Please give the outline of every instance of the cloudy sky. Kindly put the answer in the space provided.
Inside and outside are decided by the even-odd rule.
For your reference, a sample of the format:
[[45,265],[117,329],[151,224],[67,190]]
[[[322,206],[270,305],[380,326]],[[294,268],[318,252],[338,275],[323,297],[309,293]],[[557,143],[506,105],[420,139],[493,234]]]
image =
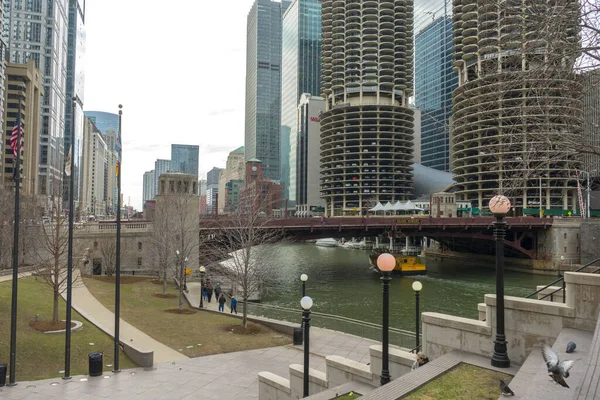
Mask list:
[[154,169],[154,161],[158,158],[170,158],[170,143],[193,144],[200,146],[200,176],[204,175],[214,166],[224,167],[227,154],[244,143],[245,61],[246,31],[246,18],[254,0],[209,1],[205,0],[86,0],[85,109],[118,113],[118,104],[123,104],[123,190],[125,202],[130,198],[131,204],[140,210],[142,203],[142,186],[143,172]]

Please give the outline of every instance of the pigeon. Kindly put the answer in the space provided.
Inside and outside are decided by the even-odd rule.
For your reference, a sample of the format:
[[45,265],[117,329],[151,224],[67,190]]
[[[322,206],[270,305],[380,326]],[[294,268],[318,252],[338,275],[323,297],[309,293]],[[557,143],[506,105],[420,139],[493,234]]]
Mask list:
[[572,353],[574,352],[576,348],[576,344],[573,342],[569,342],[567,345],[566,349],[566,353]]
[[558,356],[548,345],[544,345],[542,349],[542,353],[544,360],[546,363],[548,372],[550,377],[557,383],[564,387],[569,388],[567,384],[564,379],[569,377],[569,371],[574,364],[574,360],[568,360],[560,362]]
[[503,380],[500,380],[500,387],[502,394],[506,395],[510,395],[514,396],[515,394]]

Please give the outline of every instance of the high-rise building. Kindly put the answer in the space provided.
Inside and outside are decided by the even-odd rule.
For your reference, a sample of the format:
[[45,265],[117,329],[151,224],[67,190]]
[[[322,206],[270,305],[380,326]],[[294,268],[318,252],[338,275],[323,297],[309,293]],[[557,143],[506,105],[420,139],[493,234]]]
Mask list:
[[144,203],[149,200],[153,200],[156,196],[155,187],[155,170],[151,170],[144,173],[143,178],[143,201]]
[[[6,44],[7,35],[5,31],[7,28],[8,20],[5,14],[4,6],[0,4],[0,34],[1,32],[0,41],[0,126],[4,127],[5,100],[5,92],[6,86],[5,75],[5,71],[7,60],[6,58],[7,54],[7,42]],[[3,164],[3,157],[5,145],[4,140],[0,140],[0,179],[2,178]]]
[[198,176],[199,154],[199,145],[193,145],[171,144],[171,172],[179,172],[187,174],[192,174]]
[[219,191],[219,179],[222,169],[223,168],[214,167],[207,173],[206,198],[206,212],[209,214],[213,214],[217,211],[218,213]]
[[323,61],[322,91],[326,102],[326,111],[321,117],[321,195],[326,201],[328,215],[351,215],[363,213],[373,207],[374,203],[409,199],[413,191],[412,174],[414,114],[408,103],[413,91],[413,4],[412,0],[346,1],[322,0]]
[[240,190],[239,198],[240,206],[240,212],[245,213],[256,213],[267,216],[272,216],[275,210],[279,209],[281,188],[278,182],[264,177],[261,160],[251,159],[246,162],[245,180],[245,184]]
[[59,198],[64,168],[64,155],[65,109],[71,106],[71,100],[67,100],[67,56],[69,46],[68,17],[68,1],[10,1],[4,2],[6,17],[9,21],[4,30],[5,39],[9,52],[9,62],[18,63],[27,63],[31,58],[43,75],[43,97],[41,107],[40,154],[38,193]]
[[281,44],[282,16],[289,4],[288,1],[277,2],[270,0],[255,0],[247,19],[246,88],[245,123],[245,159],[258,158],[262,160],[265,176],[271,179],[280,179],[281,91],[281,59],[282,55]]
[[[107,164],[106,185],[106,191],[105,195],[106,199],[107,215],[116,215],[118,205],[118,191],[116,175],[116,168],[119,158],[117,151],[115,150],[117,141],[117,130],[111,127],[104,130],[104,139],[107,145]],[[90,120],[94,121],[91,117]]]
[[512,199],[517,215],[522,212],[537,213],[539,209],[578,209],[575,170],[580,168],[579,155],[569,146],[560,146],[563,142],[576,143],[581,137],[582,113],[581,84],[574,73],[573,66],[578,55],[573,49],[578,47],[578,3],[565,0],[542,2],[532,0],[482,3],[476,0],[453,1],[454,65],[459,75],[458,89],[454,90],[451,139],[452,169],[457,185],[457,200],[470,201],[475,208],[487,207],[490,198],[500,192]]
[[[16,162],[9,144],[13,129],[18,115],[19,103],[19,97],[21,102],[21,115],[23,127],[23,151],[21,159],[22,171],[22,192],[27,195],[36,195],[38,186],[38,167],[40,155],[39,131],[40,127],[40,107],[42,91],[42,76],[32,59],[26,64],[18,64],[8,63],[6,67],[6,95],[7,101],[3,117],[4,127],[1,142],[6,146],[0,157],[2,161],[3,185],[8,186],[13,186],[13,167]],[[42,157],[48,157],[46,153],[42,153]]]
[[84,114],[93,121],[96,127],[104,134],[106,134],[108,130],[112,129],[114,132],[118,132],[119,122],[119,118],[118,114],[116,114],[100,111],[85,111]]
[[583,119],[583,145],[589,149],[593,149],[591,154],[583,154],[583,170],[590,173],[590,177],[596,184],[600,184],[600,155],[597,153],[600,152],[600,68],[583,74],[583,104],[584,108]]
[[297,109],[297,123],[296,134],[291,136],[290,145],[290,197],[296,201],[296,213],[300,216],[308,216],[311,211],[324,206],[324,201],[320,199],[320,117],[325,109],[325,102],[323,98],[304,93],[300,99],[300,103]]
[[[232,190],[235,190],[235,186],[229,185],[229,182],[233,180],[237,181],[240,180],[243,182],[245,165],[244,158],[244,146],[243,146],[229,153],[226,164],[226,168],[220,172],[218,187],[219,193],[224,194],[220,196],[219,195],[218,204],[219,213],[223,213],[227,205],[230,210],[235,210],[240,201],[236,202],[226,196],[226,190],[228,184]],[[239,196],[235,197],[239,199]]]
[[157,159],[155,162],[155,169],[154,167],[155,175],[155,195],[158,194],[159,190],[158,184],[159,184],[160,175],[167,172],[171,172],[171,160],[161,159]]
[[106,215],[107,207],[106,201],[107,199],[107,174],[112,173],[107,167],[109,150],[102,134],[90,119],[86,117],[84,119],[82,151],[83,151],[81,169],[82,180],[80,204],[80,209],[84,218],[86,215],[101,216]]
[[450,167],[450,120],[452,108],[452,94],[458,85],[458,75],[453,69],[452,44],[452,20],[450,16],[441,16],[422,29],[415,37],[415,105],[421,112],[421,163],[426,166],[445,171],[449,171]]
[[306,93],[316,95],[320,94],[321,80],[321,0],[294,0],[284,13],[282,23],[282,66],[281,97],[281,123],[282,127],[281,136],[280,154],[282,198],[289,200],[288,205],[292,206],[296,200],[291,194],[296,191],[291,188],[292,170],[296,168],[291,163],[290,146],[294,146],[290,141],[297,136],[298,106],[301,94]]

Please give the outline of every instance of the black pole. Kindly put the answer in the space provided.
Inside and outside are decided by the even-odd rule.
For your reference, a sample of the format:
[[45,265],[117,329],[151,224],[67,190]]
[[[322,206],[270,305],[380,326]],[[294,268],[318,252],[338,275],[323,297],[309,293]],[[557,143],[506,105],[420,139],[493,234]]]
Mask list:
[[202,308],[204,307],[203,302],[203,292],[204,278],[204,274],[205,273],[201,272],[200,285],[200,298],[199,307]]
[[72,98],[72,117],[71,142],[69,151],[70,159],[69,171],[64,172],[68,174],[69,182],[69,198],[68,243],[67,270],[66,303],[66,319],[65,342],[65,357],[64,374],[63,379],[71,379],[70,371],[71,349],[71,340],[72,300],[72,282],[73,260],[73,242],[74,206],[74,173],[75,159],[76,155],[74,150],[75,140],[75,114],[77,97]]
[[381,277],[383,292],[383,317],[382,348],[382,370],[380,384],[384,385],[390,382],[389,365],[389,288],[391,277],[389,272],[383,272],[383,276]]
[[308,397],[309,395],[309,353],[310,345],[309,341],[310,321],[311,320],[310,315],[311,311],[304,308],[303,313],[304,335],[304,367],[303,394],[303,398]]
[[496,332],[496,337],[494,343],[494,352],[491,361],[491,365],[500,368],[510,368],[510,361],[507,352],[507,346],[504,328],[504,276],[503,272],[504,262],[504,243],[506,223],[504,220],[504,214],[496,214],[496,221],[493,223],[494,227],[494,235],[496,243]]
[[302,297],[305,297],[306,295],[306,283],[304,280],[302,283]]
[[11,326],[10,349],[10,359],[9,382],[8,386],[12,386],[16,385],[16,345],[17,323],[17,306],[18,298],[17,294],[18,284],[19,230],[20,212],[20,188],[21,176],[20,172],[21,160],[20,156],[21,152],[21,103],[22,95],[19,91],[18,101],[17,130],[17,153],[15,161],[13,164],[13,179],[15,183],[14,226],[12,261],[12,289],[11,312]]
[[419,295],[420,295],[419,291],[415,291],[416,305],[416,346],[415,351],[419,352],[420,342],[419,333],[420,327],[420,323],[419,302]]
[[119,153],[118,157],[117,178],[117,216],[116,239],[116,248],[115,279],[116,283],[115,290],[115,302],[114,355],[114,368],[113,372],[120,372],[119,363],[119,342],[120,314],[120,262],[121,255],[120,251],[121,225],[121,191],[122,159],[121,155],[122,151],[122,105],[119,105],[119,124],[117,142],[118,140],[118,149]]

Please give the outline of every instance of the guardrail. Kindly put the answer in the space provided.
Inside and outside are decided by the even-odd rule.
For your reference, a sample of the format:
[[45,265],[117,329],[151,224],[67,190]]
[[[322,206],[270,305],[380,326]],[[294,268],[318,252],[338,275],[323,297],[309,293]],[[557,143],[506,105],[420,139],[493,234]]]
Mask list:
[[[329,329],[343,332],[377,341],[381,341],[382,335],[382,326],[374,323],[354,319],[346,317],[311,311],[311,326]],[[265,317],[294,323],[295,321],[300,327],[302,313],[300,308],[295,309],[257,303],[247,302],[249,315]],[[415,333],[410,331],[392,327],[389,327],[389,333],[390,343],[402,347],[409,349],[413,348],[415,344]],[[242,303],[238,307],[238,312],[242,309]]]

